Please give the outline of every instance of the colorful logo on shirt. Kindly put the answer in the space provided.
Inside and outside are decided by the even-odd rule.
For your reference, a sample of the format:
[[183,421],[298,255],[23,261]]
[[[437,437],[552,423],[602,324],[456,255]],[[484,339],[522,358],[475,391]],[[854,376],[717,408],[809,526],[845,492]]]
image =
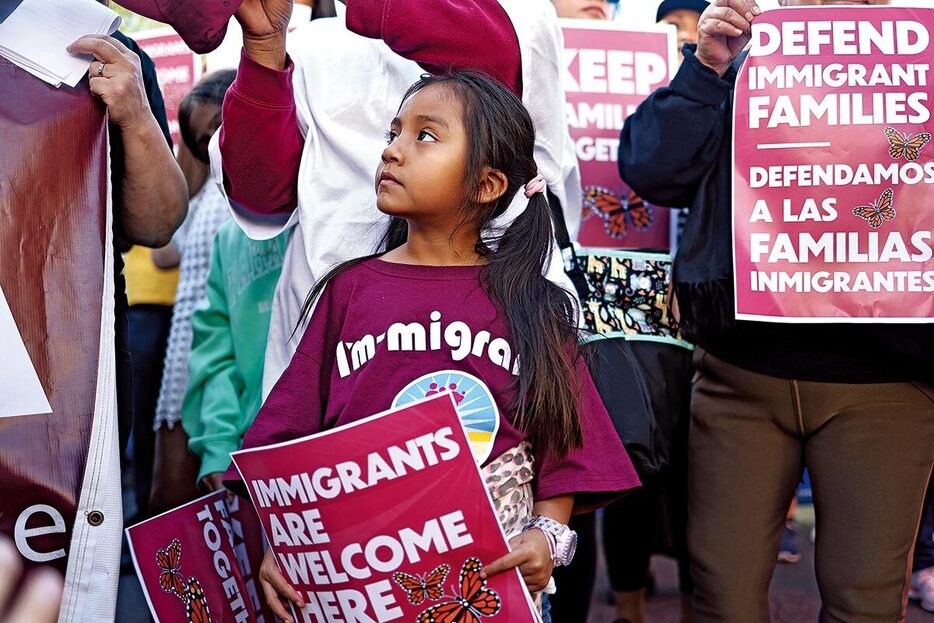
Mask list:
[[500,423],[500,415],[491,391],[480,379],[467,373],[453,370],[446,370],[427,374],[410,383],[397,395],[392,404],[394,409],[428,397],[451,392],[457,405],[457,411],[468,438],[475,459],[479,465],[488,458],[491,452]]

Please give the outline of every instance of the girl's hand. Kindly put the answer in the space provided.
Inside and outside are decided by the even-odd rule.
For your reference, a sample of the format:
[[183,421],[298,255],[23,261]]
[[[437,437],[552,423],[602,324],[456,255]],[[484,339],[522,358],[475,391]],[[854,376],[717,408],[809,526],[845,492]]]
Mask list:
[[514,537],[509,542],[512,551],[508,554],[486,566],[481,572],[481,577],[485,578],[518,567],[530,592],[538,592],[544,590],[547,586],[551,577],[554,566],[547,538],[540,529],[529,529]]
[[301,596],[288,582],[280,572],[271,549],[267,549],[259,573],[259,582],[267,603],[275,615],[288,623],[295,623],[287,607],[290,602],[300,609],[304,607],[304,602]]
[[751,27],[753,20],[762,12],[755,0],[713,0],[701,16],[698,25],[698,44],[696,56],[699,61],[715,71],[722,77],[729,68],[732,62],[742,51],[751,39]]

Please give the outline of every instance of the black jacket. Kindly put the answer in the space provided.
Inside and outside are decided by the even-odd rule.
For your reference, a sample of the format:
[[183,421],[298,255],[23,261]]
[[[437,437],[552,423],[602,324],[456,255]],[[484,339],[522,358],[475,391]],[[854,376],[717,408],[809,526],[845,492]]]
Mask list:
[[670,86],[656,91],[627,121],[622,131],[619,153],[619,173],[635,192],[650,202],[662,206],[692,206],[675,262],[675,287],[682,315],[682,327],[689,338],[716,356],[741,367],[766,375],[812,381],[857,383],[919,381],[934,382],[934,324],[789,324],[735,321],[731,244],[732,124],[732,103],[737,64],[722,78],[695,59],[694,46],[685,46],[684,62]]

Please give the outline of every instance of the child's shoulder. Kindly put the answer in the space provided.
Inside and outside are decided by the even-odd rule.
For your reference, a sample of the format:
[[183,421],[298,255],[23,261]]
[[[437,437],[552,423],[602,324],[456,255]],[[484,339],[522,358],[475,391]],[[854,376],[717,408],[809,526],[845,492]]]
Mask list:
[[342,270],[330,278],[322,292],[322,296],[334,300],[345,300],[357,297],[379,282],[379,274],[372,269],[376,258],[368,258],[356,262]]

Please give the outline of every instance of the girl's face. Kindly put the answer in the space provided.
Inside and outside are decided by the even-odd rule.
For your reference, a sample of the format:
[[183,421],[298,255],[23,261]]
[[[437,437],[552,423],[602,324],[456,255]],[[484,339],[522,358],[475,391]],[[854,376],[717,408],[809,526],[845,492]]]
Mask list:
[[609,7],[606,0],[552,0],[558,16],[562,18],[608,20],[610,17]]
[[425,87],[407,100],[391,123],[387,136],[388,142],[376,172],[377,207],[381,212],[397,217],[435,223],[460,222],[464,203],[464,186],[466,173],[468,141],[463,121],[463,104],[447,88],[438,85]]

